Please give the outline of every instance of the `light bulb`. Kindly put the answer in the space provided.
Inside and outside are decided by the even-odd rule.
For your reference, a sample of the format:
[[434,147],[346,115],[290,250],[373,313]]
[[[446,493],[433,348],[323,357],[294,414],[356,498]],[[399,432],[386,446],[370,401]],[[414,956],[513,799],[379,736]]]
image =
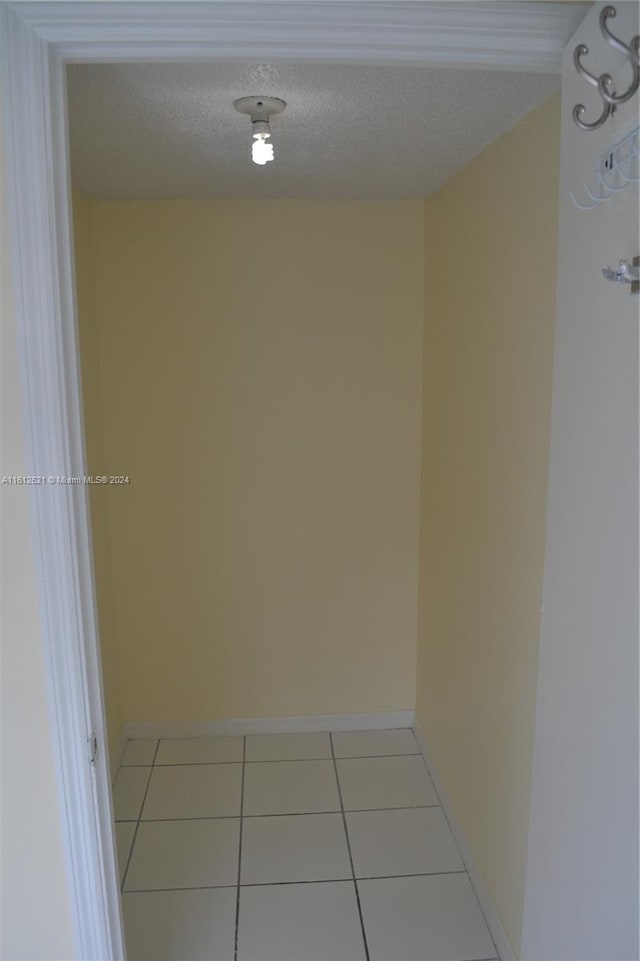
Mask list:
[[233,105],[238,112],[249,116],[251,121],[252,139],[252,159],[255,164],[262,166],[274,161],[274,149],[271,139],[271,132],[269,122],[270,118],[283,112],[287,104],[281,99],[267,96],[249,96],[234,100]]
[[274,148],[272,143],[268,142],[269,133],[261,132],[253,134],[252,155],[253,162],[259,165],[263,165],[274,160]]

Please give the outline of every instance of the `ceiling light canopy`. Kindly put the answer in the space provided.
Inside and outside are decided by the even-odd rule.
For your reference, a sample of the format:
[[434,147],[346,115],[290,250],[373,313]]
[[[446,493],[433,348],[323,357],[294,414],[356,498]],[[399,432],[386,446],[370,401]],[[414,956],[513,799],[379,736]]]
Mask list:
[[270,120],[271,116],[281,113],[286,107],[285,101],[277,98],[262,96],[253,96],[236,99],[233,104],[236,110],[250,117],[252,128],[252,159],[254,163],[262,166],[274,160],[274,147],[271,139]]

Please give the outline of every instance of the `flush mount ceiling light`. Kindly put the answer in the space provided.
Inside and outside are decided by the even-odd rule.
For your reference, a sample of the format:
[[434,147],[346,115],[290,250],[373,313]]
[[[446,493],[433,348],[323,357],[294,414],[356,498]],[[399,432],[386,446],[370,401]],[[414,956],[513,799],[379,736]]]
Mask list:
[[274,160],[274,151],[269,123],[271,116],[281,113],[286,107],[285,101],[274,97],[256,96],[250,96],[235,100],[233,104],[236,110],[250,117],[252,128],[252,161],[260,166]]

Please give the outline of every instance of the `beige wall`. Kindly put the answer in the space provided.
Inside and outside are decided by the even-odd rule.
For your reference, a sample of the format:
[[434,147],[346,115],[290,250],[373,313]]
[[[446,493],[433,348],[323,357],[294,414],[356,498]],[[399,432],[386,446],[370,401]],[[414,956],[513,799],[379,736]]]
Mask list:
[[[74,955],[71,920],[53,756],[36,585],[27,491],[26,487],[2,486],[0,492],[2,527],[2,598],[0,622],[0,653],[2,669],[0,676],[0,956],[7,961],[66,961]],[[25,475],[21,403],[17,369],[16,327],[11,291],[6,221],[0,216],[1,425],[1,475]],[[2,144],[0,139],[0,211],[6,210],[3,194]]]
[[417,202],[169,202],[137,203],[91,202],[106,473],[130,475],[130,485],[108,489],[114,600],[124,720],[145,721],[381,711],[414,707],[417,612],[421,358],[423,311],[423,206]]
[[[519,948],[528,822],[544,538],[553,328],[559,117],[555,98],[531,114],[426,203],[211,202],[118,203],[82,200],[85,238],[92,234],[95,286],[94,326],[82,323],[88,432],[102,419],[105,473],[130,475],[131,484],[102,491],[109,514],[114,630],[101,633],[117,643],[123,719],[134,721],[392,710],[412,707],[417,635],[417,713],[442,780],[515,949]],[[421,374],[424,374],[420,614],[416,627],[418,497]],[[89,395],[98,350],[100,402]],[[421,372],[423,309],[425,313],[424,368]]]
[[425,204],[425,283],[424,402],[420,609],[419,626],[417,712],[438,771],[515,949],[519,948],[527,839],[542,585],[553,342],[559,136],[559,101],[555,97],[528,116]]
[[[98,476],[106,473],[103,437],[102,404],[99,359],[99,339],[96,321],[93,243],[92,205],[90,199],[77,190],[73,193],[73,217],[76,284],[84,411],[88,428],[85,432],[87,467],[89,475]],[[108,491],[106,487],[93,485],[89,488],[94,564],[96,583],[103,682],[107,719],[107,729],[112,765],[116,766],[123,723],[113,593]]]

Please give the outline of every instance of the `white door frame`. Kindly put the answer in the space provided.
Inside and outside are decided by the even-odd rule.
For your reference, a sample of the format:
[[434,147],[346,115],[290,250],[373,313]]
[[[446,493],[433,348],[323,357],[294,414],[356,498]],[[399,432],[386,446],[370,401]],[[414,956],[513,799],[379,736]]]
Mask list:
[[[46,484],[47,477],[82,477],[86,471],[76,315],[64,64],[69,62],[178,60],[305,61],[449,66],[560,72],[562,48],[588,9],[588,3],[425,3],[399,0],[227,0],[223,2],[56,2],[0,3],[0,47],[7,184],[28,472],[46,481],[31,487],[31,505],[54,748],[71,902],[73,906],[77,959],[101,961],[125,958],[113,833],[87,488]],[[95,766],[89,763],[88,739],[94,731],[99,745]]]

